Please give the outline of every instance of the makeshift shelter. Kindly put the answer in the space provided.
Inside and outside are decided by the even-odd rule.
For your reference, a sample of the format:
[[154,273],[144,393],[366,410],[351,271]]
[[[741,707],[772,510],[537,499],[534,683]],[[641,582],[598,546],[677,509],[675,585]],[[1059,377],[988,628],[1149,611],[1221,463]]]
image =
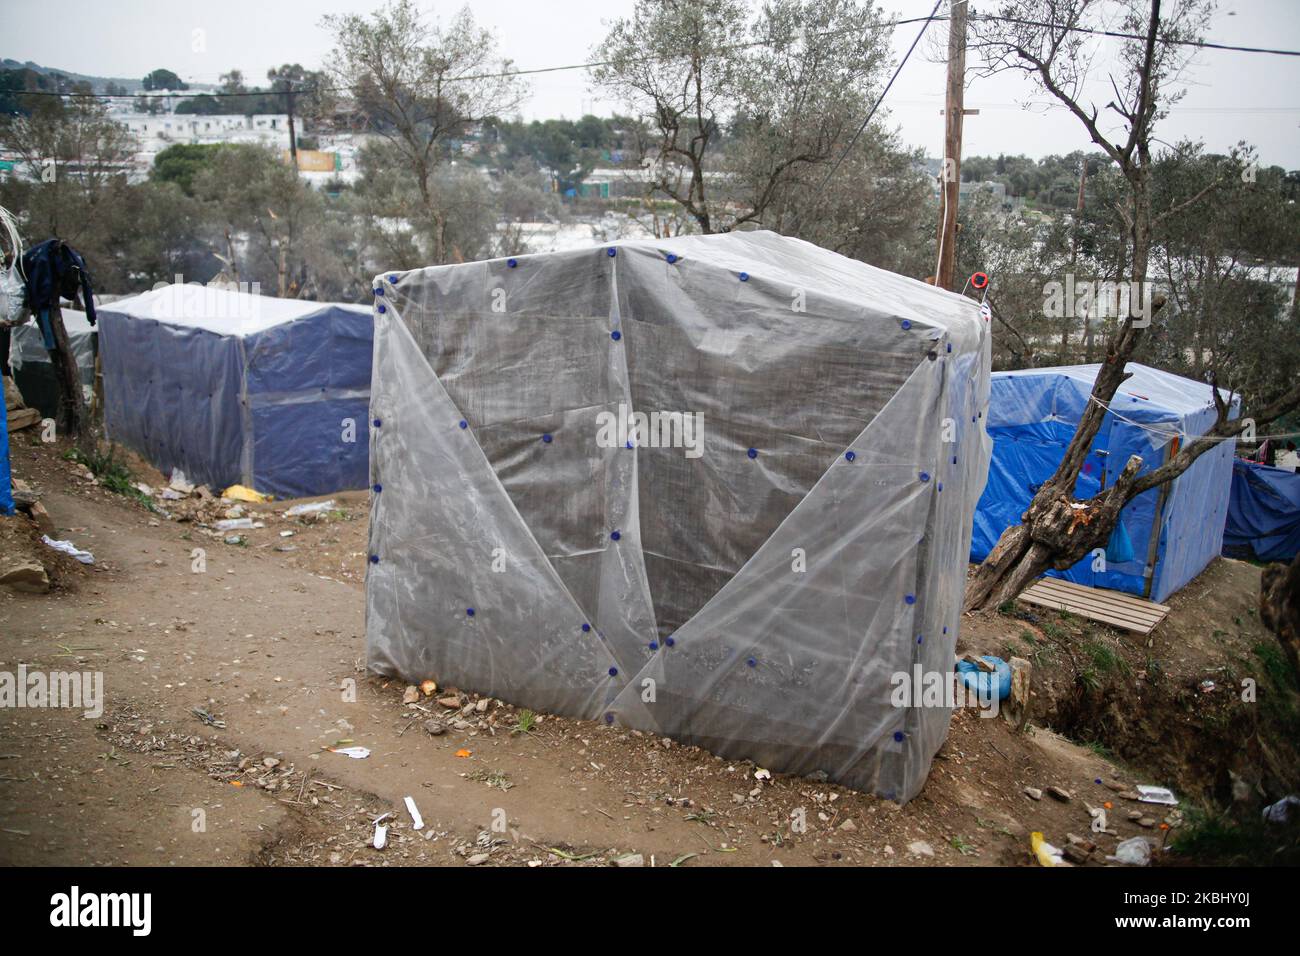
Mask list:
[[1291,562],[1300,551],[1300,473],[1237,458],[1233,460],[1231,490],[1223,542],[1223,553],[1233,557],[1266,561]]
[[[1139,495],[1122,510],[1120,524],[1107,547],[1104,565],[1091,554],[1066,571],[1048,573],[1084,585],[1115,589],[1162,601],[1196,576],[1220,551],[1227,509],[1234,441],[1223,441],[1172,482]],[[993,373],[991,379],[988,430],[994,444],[987,484],[975,515],[971,560],[982,562],[1006,528],[1018,524],[1038,487],[1056,471],[1088,405],[1099,365],[1084,365]],[[1167,462],[1187,440],[1206,433],[1217,418],[1210,385],[1130,362],[1126,370],[1132,373],[1115,394],[1076,483],[1074,496],[1088,499],[1113,481],[1132,454],[1142,457],[1142,474]],[[1231,415],[1235,418],[1238,402],[1234,397]]]
[[6,516],[14,514],[14,503],[12,495],[12,481],[9,448],[9,438],[7,420],[7,413],[0,415],[0,516]]
[[[41,329],[34,321],[12,329],[10,364],[14,379],[27,405],[39,410],[43,418],[57,418],[61,392],[58,375],[45,344]],[[94,385],[94,364],[97,351],[97,332],[82,311],[64,308],[60,310],[63,323],[86,397],[90,398]]]
[[280,497],[309,496],[365,486],[368,466],[365,428],[371,368],[372,321],[365,307],[284,299],[192,284],[177,284],[105,305],[99,310],[101,363],[104,380],[106,427],[111,438],[137,450],[167,475],[179,467],[189,480],[219,489],[237,482]]
[[901,801],[917,793],[947,732],[951,700],[932,706],[900,699],[899,676],[952,673],[973,507],[984,482],[989,449],[983,427],[989,364],[988,326],[974,301],[773,233],[755,232],[646,241],[385,274],[375,280],[376,358],[371,397],[372,503],[367,584],[367,658],[372,672],[458,685],[526,706],[667,735],[780,771],[814,773]]

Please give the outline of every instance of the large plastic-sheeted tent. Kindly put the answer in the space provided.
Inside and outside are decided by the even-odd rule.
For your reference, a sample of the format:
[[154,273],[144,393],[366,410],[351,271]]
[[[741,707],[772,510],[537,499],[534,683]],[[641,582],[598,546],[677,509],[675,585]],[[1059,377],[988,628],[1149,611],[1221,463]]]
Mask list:
[[[1196,576],[1220,551],[1228,502],[1234,442],[1226,441],[1205,454],[1173,482],[1139,495],[1122,510],[1120,525],[1107,548],[1103,570],[1091,554],[1066,571],[1048,573],[1078,583],[1124,591],[1162,601]],[[1039,486],[1055,472],[1087,406],[1100,365],[1084,365],[993,373],[991,380],[988,431],[994,442],[988,482],[975,514],[971,559],[983,561],[1005,529],[1018,523]],[[1189,438],[1206,433],[1217,416],[1210,385],[1130,362],[1126,370],[1132,374],[1116,392],[1075,485],[1075,497],[1091,498],[1118,475],[1132,454],[1143,458],[1142,474],[1166,463]],[[1233,398],[1231,415],[1236,418],[1238,400]]]
[[751,233],[654,240],[377,276],[371,446],[372,503],[367,601],[368,663],[372,671],[470,688],[528,707],[638,728],[786,772],[815,773],[901,801],[917,793],[946,734],[952,702],[926,707],[897,697],[897,675],[952,673],[973,507],[987,472],[988,444],[983,428],[989,365],[988,326],[973,301],[773,233]]
[[[45,345],[43,334],[37,323],[30,322],[12,329],[10,363],[14,379],[27,405],[38,409],[44,418],[57,418],[61,392],[58,376]],[[97,347],[97,335],[95,327],[91,326],[83,311],[61,308],[61,316],[86,397],[90,397],[94,384],[94,364]]]
[[366,422],[371,367],[372,321],[365,307],[282,299],[196,284],[176,284],[108,304],[99,310],[101,362],[104,378],[106,427],[111,438],[139,451],[166,475],[180,467],[189,480],[219,488],[238,483],[281,497],[307,496],[365,487],[368,473]]
[[1223,553],[1237,558],[1290,562],[1300,553],[1300,474],[1242,459],[1234,459],[1229,505],[1223,542]]

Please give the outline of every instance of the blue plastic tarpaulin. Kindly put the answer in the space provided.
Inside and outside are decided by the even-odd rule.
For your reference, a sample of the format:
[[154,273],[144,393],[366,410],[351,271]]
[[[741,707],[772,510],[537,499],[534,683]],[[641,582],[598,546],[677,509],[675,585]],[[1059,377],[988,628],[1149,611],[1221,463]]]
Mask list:
[[280,497],[309,496],[368,486],[368,410],[374,328],[369,307],[284,299],[189,284],[169,286],[103,306],[100,312],[100,343],[105,392],[105,421],[110,437],[139,451],[166,475],[179,467],[190,481],[220,489],[237,482]]
[[1300,553],[1300,474],[1250,461],[1235,459],[1222,553],[1235,557],[1290,562]]
[[11,489],[11,477],[7,423],[7,411],[0,410],[0,515],[11,515],[15,512]]
[[[1220,551],[1227,512],[1234,441],[1226,441],[1205,454],[1173,482],[1138,496],[1121,511],[1121,525],[1105,550],[1105,561],[1091,554],[1065,572],[1048,572],[1074,582],[1129,592],[1162,601],[1197,575]],[[1006,528],[1018,524],[1034,493],[1055,472],[1089,402],[1099,365],[1078,366],[998,372],[992,375],[988,428],[994,447],[988,481],[975,515],[971,558],[983,561]],[[1087,499],[1113,482],[1132,454],[1143,458],[1142,474],[1166,462],[1188,438],[1205,433],[1217,419],[1210,385],[1130,362],[1130,377],[1118,388],[1073,490],[1076,498]]]

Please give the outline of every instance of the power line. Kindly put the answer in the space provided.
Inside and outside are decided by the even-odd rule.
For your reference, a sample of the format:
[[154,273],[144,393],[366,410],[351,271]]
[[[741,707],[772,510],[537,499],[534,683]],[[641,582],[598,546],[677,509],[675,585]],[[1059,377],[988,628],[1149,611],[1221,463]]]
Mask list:
[[[342,93],[349,92],[346,88],[316,86],[299,90],[256,90],[241,92],[209,91],[172,91],[122,94],[66,92],[40,90],[11,92],[16,96],[90,96],[100,99],[122,100],[172,98],[194,99],[203,96],[216,98],[260,96],[323,92]],[[593,69],[615,65],[617,61],[599,60],[579,63],[526,69],[517,69],[449,77],[446,82],[464,82],[488,79],[500,79]],[[971,20],[993,21],[1053,30],[1131,40],[1145,40],[1142,35],[1104,29],[1060,24],[992,14],[971,14]],[[1157,38],[1157,42],[1167,45],[1256,54],[1300,57],[1300,50],[1293,50],[1224,44],[1198,40],[1174,40]],[[938,16],[939,0],[930,16],[892,20],[879,26],[883,28],[894,28],[919,22],[923,24],[917,41],[931,22],[948,20],[948,16]],[[774,45],[772,40],[757,40],[719,46],[719,52]],[[667,61],[691,56],[689,52],[640,58],[641,63]],[[813,36],[827,37],[859,32],[861,26],[834,31],[824,31]],[[902,61],[907,60],[916,44],[915,40]],[[1291,108],[1276,108],[1281,111]]]
[[908,50],[894,71],[890,79],[871,107],[859,128],[838,158],[818,189],[819,194],[823,193],[835,173],[856,144],[871,120],[930,24],[933,20],[943,0],[937,0],[930,16],[926,18]]
[[64,92],[40,90],[15,90],[9,92],[15,96],[52,96],[65,97],[84,96],[96,99],[144,99],[148,100],[167,99],[193,99],[201,97],[239,97],[252,98],[270,96],[282,96],[292,92],[294,95],[336,90],[314,86],[309,88],[280,90],[255,90],[242,92],[174,91],[163,91],[152,93],[133,93],[116,94],[74,91]]
[[[168,91],[156,93],[125,93],[121,94],[42,91],[13,91],[15,95],[48,96],[68,96],[87,95],[102,99],[156,99],[160,97],[174,97],[195,98],[199,96],[225,97],[271,95],[282,94],[288,91],[276,90],[255,90],[241,93],[196,91]],[[446,78],[445,82],[464,82],[488,79],[500,79],[570,71],[587,70],[616,65],[619,61],[611,60],[595,60],[573,64],[462,75]],[[771,39],[719,45],[715,49],[718,53],[774,45]],[[919,22],[946,18],[932,15],[928,17],[903,18],[879,24],[880,28],[894,28]],[[858,25],[837,30],[815,32],[810,35],[815,38],[823,38],[862,33],[863,26]],[[690,51],[638,58],[633,62],[650,63],[686,58],[693,55]],[[348,92],[347,88],[317,86],[308,89],[291,91],[297,93],[324,92],[342,93]]]
[[[1147,40],[1143,35],[1110,30],[1051,23],[1000,15],[984,14],[973,14],[970,19],[977,20],[1003,22],[1045,29],[1134,40]],[[1288,56],[1300,56],[1300,50],[1291,50],[1222,44],[1198,40],[1170,40],[1157,37],[1157,42],[1167,46],[1183,46],[1226,51]]]

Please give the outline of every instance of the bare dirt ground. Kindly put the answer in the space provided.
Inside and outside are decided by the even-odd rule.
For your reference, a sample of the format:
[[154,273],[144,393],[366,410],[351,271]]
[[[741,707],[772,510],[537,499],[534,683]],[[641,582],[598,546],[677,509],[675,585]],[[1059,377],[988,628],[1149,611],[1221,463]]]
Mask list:
[[[1096,864],[1123,838],[1142,833],[1161,843],[1164,810],[1127,802],[1116,793],[1138,783],[1168,783],[1152,775],[1153,751],[1134,748],[1135,761],[1071,742],[1040,725],[1016,735],[1005,721],[959,711],[922,795],[903,807],[837,786],[782,775],[756,780],[754,767],[639,733],[545,714],[523,733],[518,708],[462,693],[456,711],[439,703],[448,689],[403,704],[404,687],[364,673],[365,494],[334,495],[337,507],[315,521],[282,517],[286,502],[246,506],[245,513],[266,525],[231,536],[152,513],[139,502],[86,480],[58,445],[41,445],[23,432],[11,438],[13,473],[39,491],[58,533],[96,556],[93,568],[59,559],[49,594],[0,592],[0,669],[102,671],[107,692],[102,716],[64,709],[0,708],[0,864],[602,865],[638,853],[647,865],[973,865],[1029,863],[1031,830],[1064,847],[1068,834],[1089,837],[1086,804],[1112,803],[1111,833],[1096,835]],[[984,653],[1037,653],[1049,679],[1069,680],[1051,665],[1051,621],[990,614],[964,624],[964,643]],[[1191,600],[1162,629],[1206,643],[1192,672],[1224,647]],[[1239,564],[1232,601],[1251,603],[1259,571]],[[373,820],[387,813],[387,849],[372,848]],[[1070,791],[1069,802],[1027,797],[1025,787]],[[1062,717],[1069,695],[1046,693],[1045,715]],[[426,825],[416,832],[402,801],[412,796]],[[329,752],[331,745],[368,747],[365,760]],[[156,487],[162,478],[137,465],[136,477]],[[1156,646],[1134,651],[1143,658],[1176,653]],[[1199,645],[1172,636],[1185,658]],[[1142,827],[1126,813],[1135,807],[1151,819]],[[1134,643],[1100,630],[1097,640]],[[17,547],[13,525],[0,546]],[[431,718],[445,731],[433,736],[424,727]],[[1122,683],[1137,680],[1131,672],[1109,675]]]

